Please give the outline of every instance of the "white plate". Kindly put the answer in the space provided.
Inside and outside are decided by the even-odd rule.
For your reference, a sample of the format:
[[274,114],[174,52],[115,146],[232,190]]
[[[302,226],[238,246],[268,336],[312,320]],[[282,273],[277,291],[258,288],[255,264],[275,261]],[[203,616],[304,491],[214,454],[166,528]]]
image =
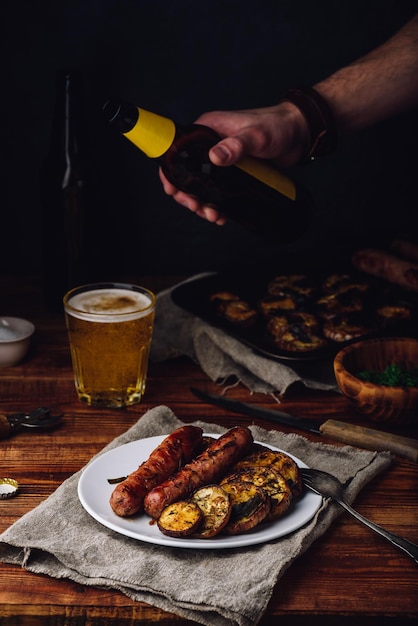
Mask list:
[[[185,548],[216,549],[234,548],[263,543],[286,535],[300,528],[312,518],[320,506],[322,497],[308,491],[292,505],[291,509],[282,518],[270,523],[262,524],[249,533],[233,536],[218,536],[211,539],[180,539],[168,537],[162,534],[155,523],[151,523],[150,517],[144,514],[128,518],[123,518],[115,514],[108,503],[115,485],[109,484],[108,479],[125,476],[136,470],[139,465],[148,458],[152,451],[161,443],[165,436],[155,436],[122,445],[100,456],[84,469],[78,484],[78,494],[81,504],[92,517],[106,527],[126,536],[146,542],[160,545]],[[300,467],[307,467],[304,463],[290,454]],[[220,436],[209,434],[215,438]]]

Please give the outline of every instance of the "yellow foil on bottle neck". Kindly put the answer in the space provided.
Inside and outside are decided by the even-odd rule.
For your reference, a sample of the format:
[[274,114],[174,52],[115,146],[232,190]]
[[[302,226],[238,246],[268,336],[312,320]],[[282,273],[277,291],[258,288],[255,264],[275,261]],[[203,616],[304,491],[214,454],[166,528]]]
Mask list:
[[175,137],[176,129],[174,122],[169,119],[140,108],[138,108],[139,114],[138,120],[134,127],[123,135],[128,139],[150,158],[157,158],[164,154],[171,146]]
[[250,157],[244,157],[234,165],[235,166],[258,179],[267,185],[273,188],[280,193],[292,200],[296,200],[296,188],[294,182],[267,162]]

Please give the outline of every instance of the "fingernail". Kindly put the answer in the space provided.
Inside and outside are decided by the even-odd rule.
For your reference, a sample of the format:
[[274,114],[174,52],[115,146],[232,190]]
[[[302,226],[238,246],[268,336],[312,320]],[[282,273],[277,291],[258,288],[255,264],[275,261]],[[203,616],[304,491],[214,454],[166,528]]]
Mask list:
[[215,155],[220,162],[228,162],[230,159],[230,155],[229,151],[225,149],[222,145],[215,145],[212,149],[211,151],[213,155]]

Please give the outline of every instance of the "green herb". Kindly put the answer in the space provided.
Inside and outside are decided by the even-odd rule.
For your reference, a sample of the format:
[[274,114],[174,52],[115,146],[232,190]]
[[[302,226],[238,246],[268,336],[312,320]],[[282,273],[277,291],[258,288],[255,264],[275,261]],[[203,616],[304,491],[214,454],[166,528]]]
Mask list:
[[366,370],[358,372],[356,375],[361,380],[375,384],[393,387],[418,387],[418,366],[410,368],[404,365],[395,364],[391,364],[382,371],[378,371]]

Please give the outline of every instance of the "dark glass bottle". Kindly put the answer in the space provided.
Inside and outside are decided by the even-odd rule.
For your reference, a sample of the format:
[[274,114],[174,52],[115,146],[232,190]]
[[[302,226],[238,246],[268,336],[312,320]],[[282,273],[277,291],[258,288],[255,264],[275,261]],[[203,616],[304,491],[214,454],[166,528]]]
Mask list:
[[167,179],[178,188],[196,197],[206,204],[213,205],[233,220],[259,236],[274,243],[280,243],[297,239],[306,229],[310,221],[312,201],[308,192],[272,166],[268,161],[246,157],[232,167],[218,167],[212,164],[208,156],[208,150],[221,139],[212,129],[198,124],[184,125],[176,124],[171,120],[137,107],[130,103],[110,99],[103,107],[104,118],[149,157],[154,158],[158,161]]
[[86,164],[84,160],[87,150],[83,142],[85,140],[81,77],[79,72],[74,70],[68,71],[64,70],[57,73],[56,82],[56,97],[49,152],[41,169],[40,184],[43,241],[42,246],[42,254],[45,304],[53,310],[62,310],[62,298],[66,291],[72,287],[86,281],[86,242],[85,224],[86,202]]

